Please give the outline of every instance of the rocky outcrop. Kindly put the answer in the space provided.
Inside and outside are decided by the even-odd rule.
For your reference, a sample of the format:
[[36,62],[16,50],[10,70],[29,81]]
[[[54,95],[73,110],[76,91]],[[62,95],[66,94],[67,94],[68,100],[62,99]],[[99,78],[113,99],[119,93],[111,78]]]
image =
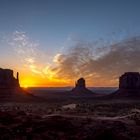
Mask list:
[[119,89],[116,93],[117,95],[124,96],[131,96],[135,97],[136,96],[140,96],[140,73],[138,72],[128,72],[124,73],[121,77],[120,75],[119,82]]
[[140,74],[137,72],[128,72],[124,74],[119,78],[119,89],[140,89]]
[[78,79],[78,80],[75,85],[76,85],[77,88],[85,88],[86,87],[85,83],[85,79],[83,78],[82,78]]
[[79,78],[75,84],[75,88],[72,89],[72,93],[94,93],[92,91],[86,88],[85,79],[84,78],[80,78],[80,80]]
[[0,89],[3,88],[16,88],[20,86],[19,83],[19,75],[17,71],[17,77],[16,79],[13,75],[13,70],[8,69],[4,69],[0,68]]
[[13,74],[13,70],[8,69],[4,69],[0,68],[0,101],[32,101],[36,100],[33,95],[32,95],[26,91],[21,88],[19,82],[19,74],[17,71],[16,78],[15,78]]
[[6,98],[8,98],[8,99],[12,97],[14,95],[18,93],[18,94],[22,92],[22,89],[20,88],[19,79],[19,75],[17,71],[17,77],[15,78],[13,74],[13,70],[9,69],[4,69],[0,68],[0,99],[4,99],[3,100]]

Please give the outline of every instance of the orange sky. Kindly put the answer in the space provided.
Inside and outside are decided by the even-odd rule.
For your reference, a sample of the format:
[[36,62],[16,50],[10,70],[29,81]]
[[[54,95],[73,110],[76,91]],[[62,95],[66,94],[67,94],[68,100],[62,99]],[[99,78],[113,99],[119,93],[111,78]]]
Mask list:
[[83,0],[69,0],[69,2],[65,0],[60,1],[58,0],[40,0],[36,1],[24,0],[0,0],[0,16],[1,20],[0,25],[0,67],[5,68],[12,69],[19,72],[20,84],[25,87],[35,86],[38,87],[74,86],[75,81],[81,77],[85,78],[87,86],[118,86],[118,82],[119,76],[126,72],[140,72],[140,62],[139,64],[140,56],[140,20],[139,16],[140,10],[139,6],[140,2],[139,0],[126,0],[130,2],[110,0],[106,1],[90,0],[89,1]]
[[[95,48],[94,43],[78,42],[73,46],[67,47],[67,49],[60,52],[59,51],[52,55],[49,55],[49,50],[47,53],[40,50],[41,46],[29,40],[25,33],[19,32],[15,32],[13,42],[11,42],[11,46],[12,50],[8,52],[13,53],[10,58],[3,60],[1,58],[2,63],[1,68],[9,68],[14,70],[14,72],[19,72],[20,85],[23,87],[58,87],[73,86],[75,85],[75,81],[82,77],[85,78],[87,86],[97,87],[111,87],[118,86],[118,82],[119,76],[125,72],[130,71],[139,72],[140,65],[139,61],[140,57],[139,53],[140,51],[139,49],[140,39],[139,37],[135,38],[129,38],[113,44],[108,44],[107,46],[100,48]],[[13,58],[14,55],[14,60]]]
[[[70,86],[74,86],[75,84],[76,79],[71,80],[69,79],[58,79],[51,77],[53,78],[42,77],[38,75],[30,74],[21,73],[19,77],[21,87],[61,87]],[[93,79],[93,81],[86,79],[86,85],[90,87],[113,87],[118,86],[118,80],[114,80],[110,81],[106,80],[97,80],[97,81]]]

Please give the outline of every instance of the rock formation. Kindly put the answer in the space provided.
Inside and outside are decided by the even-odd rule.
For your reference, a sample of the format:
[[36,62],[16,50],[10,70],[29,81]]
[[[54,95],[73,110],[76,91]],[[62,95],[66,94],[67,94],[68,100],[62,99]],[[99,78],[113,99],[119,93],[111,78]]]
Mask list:
[[29,101],[36,100],[33,95],[32,95],[26,91],[21,88],[19,82],[19,74],[17,71],[16,79],[13,75],[13,70],[8,69],[4,69],[0,68],[0,101]]
[[80,78],[80,80],[79,78],[75,84],[75,88],[72,89],[72,93],[94,93],[92,91],[86,88],[85,79],[84,78]]
[[140,96],[140,73],[138,72],[127,72],[123,74],[119,79],[119,89],[116,93],[119,95],[126,96]]
[[17,77],[16,79],[13,75],[13,70],[8,69],[4,69],[0,68],[0,89],[3,88],[16,88],[20,86],[19,84],[19,80],[18,75],[19,75],[17,71]]
[[128,72],[124,74],[119,78],[119,89],[140,89],[140,74],[137,72]]

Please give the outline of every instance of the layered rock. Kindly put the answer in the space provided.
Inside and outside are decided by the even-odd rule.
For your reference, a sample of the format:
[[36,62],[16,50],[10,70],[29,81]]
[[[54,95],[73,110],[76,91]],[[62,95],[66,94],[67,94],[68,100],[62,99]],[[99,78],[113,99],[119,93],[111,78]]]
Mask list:
[[85,79],[84,78],[80,78],[80,80],[79,78],[75,84],[75,88],[72,89],[72,92],[75,93],[94,93],[92,91],[86,88]]

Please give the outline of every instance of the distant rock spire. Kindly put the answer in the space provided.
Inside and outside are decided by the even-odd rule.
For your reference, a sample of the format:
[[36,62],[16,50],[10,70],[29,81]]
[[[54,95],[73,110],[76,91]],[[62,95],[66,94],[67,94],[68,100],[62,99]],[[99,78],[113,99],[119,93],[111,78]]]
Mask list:
[[85,79],[83,78],[79,78],[81,79],[78,79],[76,83],[76,87],[81,87],[85,88],[86,87],[85,83]]
[[19,73],[17,71],[17,79],[19,82]]
[[78,79],[75,83],[75,88],[72,89],[72,93],[94,93],[92,91],[86,88],[85,79],[83,78]]

